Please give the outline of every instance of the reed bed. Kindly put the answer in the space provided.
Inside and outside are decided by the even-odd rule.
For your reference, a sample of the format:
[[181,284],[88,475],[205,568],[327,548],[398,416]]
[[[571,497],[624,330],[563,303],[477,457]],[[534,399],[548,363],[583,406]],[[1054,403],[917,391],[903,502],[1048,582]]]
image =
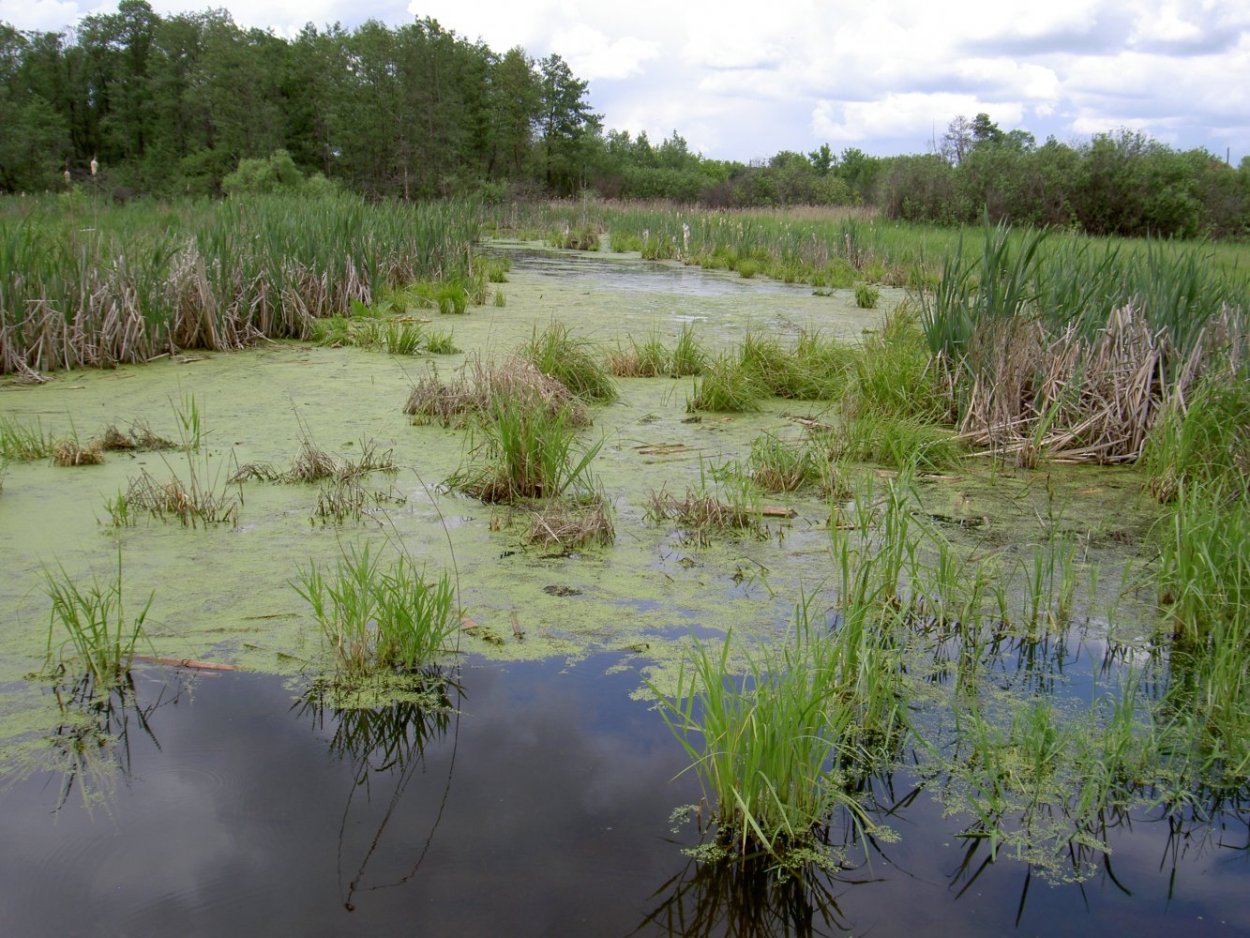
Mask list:
[[90,202],[67,210],[57,201],[23,202],[20,212],[0,205],[0,373],[37,377],[40,372],[73,367],[109,367],[186,349],[235,349],[262,338],[309,337],[314,320],[346,312],[354,301],[368,306],[389,288],[415,281],[468,276],[469,246],[477,236],[478,210],[468,203],[370,204],[349,195],[323,198],[259,197],[216,203],[182,203],[170,208],[141,204],[113,208]]
[[1204,374],[1243,374],[1250,346],[1246,280],[1233,276],[1211,277],[1197,250],[1157,245],[1123,255],[1114,247],[1067,241],[1051,248],[1044,233],[1013,234],[1005,228],[985,228],[980,257],[967,261],[959,251],[948,256],[938,288],[924,298],[923,325],[930,348],[950,390],[952,418],[968,441],[1000,453],[1017,453],[1025,465],[1035,464],[1040,453],[1067,460],[1112,463],[1140,458],[1148,433],[1170,401],[1183,403]]

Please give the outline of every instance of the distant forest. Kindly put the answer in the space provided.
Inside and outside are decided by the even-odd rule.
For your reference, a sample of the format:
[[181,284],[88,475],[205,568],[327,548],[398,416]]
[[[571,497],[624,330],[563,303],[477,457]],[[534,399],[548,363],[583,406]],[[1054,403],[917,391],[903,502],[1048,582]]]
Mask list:
[[354,30],[308,26],[293,40],[237,26],[224,10],[160,17],[145,0],[121,0],[116,13],[88,16],[68,32],[24,32],[0,23],[0,191],[27,192],[85,186],[108,192],[211,196],[264,188],[338,187],[376,198],[422,199],[472,194],[490,200],[594,193],[610,199],[664,199],[713,207],[869,204],[891,218],[952,224],[989,218],[1023,224],[1080,228],[1095,234],[1239,237],[1250,235],[1250,157],[1235,168],[1203,149],[1179,151],[1133,131],[1095,136],[1086,143],[1038,142],[1024,130],[1003,131],[986,114],[955,118],[929,154],[873,157],[855,148],[784,152],[751,164],[702,158],[676,131],[660,142],[605,128],[588,103],[587,86],[557,54],[535,60],[519,47],[500,53],[422,19],[396,29],[371,21]]

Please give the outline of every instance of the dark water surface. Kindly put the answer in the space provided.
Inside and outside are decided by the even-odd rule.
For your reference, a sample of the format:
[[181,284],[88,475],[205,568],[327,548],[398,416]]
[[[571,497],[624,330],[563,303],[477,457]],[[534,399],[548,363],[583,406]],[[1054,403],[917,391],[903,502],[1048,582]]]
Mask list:
[[1169,839],[1168,824],[1144,819],[1112,835],[1113,866],[1082,885],[1049,886],[1009,859],[980,868],[986,854],[959,841],[960,819],[947,818],[926,792],[910,799],[906,780],[894,780],[896,843],[849,850],[847,872],[806,889],[747,890],[733,877],[702,872],[679,851],[697,836],[690,827],[672,834],[669,813],[698,794],[679,747],[648,704],[630,699],[637,673],[605,673],[611,662],[599,657],[567,669],[559,662],[502,665],[470,662],[460,671],[460,715],[440,718],[401,708],[349,718],[301,704],[291,685],[273,677],[239,674],[201,675],[187,683],[167,668],[150,667],[137,674],[137,703],[149,711],[145,728],[131,710],[124,743],[104,754],[125,766],[86,782],[99,799],[84,807],[79,776],[58,811],[67,776],[60,772],[39,772],[0,790],[0,935],[287,935],[968,934],[1246,934],[1247,831],[1243,822]]

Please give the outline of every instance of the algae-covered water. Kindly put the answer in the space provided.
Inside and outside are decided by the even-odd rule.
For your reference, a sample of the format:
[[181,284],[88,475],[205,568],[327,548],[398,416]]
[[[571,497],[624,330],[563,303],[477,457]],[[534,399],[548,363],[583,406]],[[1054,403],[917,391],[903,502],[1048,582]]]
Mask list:
[[[645,683],[668,687],[689,640],[733,633],[747,648],[783,634],[801,597],[824,595],[832,578],[829,502],[817,496],[767,496],[792,517],[769,520],[763,537],[719,538],[700,546],[645,515],[650,493],[706,484],[716,467],[745,458],[759,433],[798,438],[804,421],[827,419],[822,405],[769,401],[758,414],[690,418],[691,379],[621,379],[619,402],[595,409],[586,440],[603,442],[592,467],[614,511],[615,545],[573,552],[524,546],[520,518],[442,487],[472,443],[465,431],[413,425],[402,409],[413,384],[431,367],[447,378],[474,357],[498,361],[554,319],[604,349],[657,335],[670,343],[687,323],[711,351],[733,346],[748,332],[787,338],[809,328],[853,343],[905,296],[886,288],[880,310],[857,310],[850,290],[822,298],[808,289],[614,255],[553,254],[527,245],[497,244],[513,261],[503,307],[487,305],[430,324],[452,332],[460,355],[406,357],[281,343],[239,353],[184,355],[132,368],[56,375],[44,385],[0,388],[0,415],[62,438],[145,421],[156,433],[185,443],[198,419],[199,448],[107,456],[104,465],[57,468],[48,461],[8,464],[0,493],[0,737],[2,872],[0,930],[7,934],[288,932],[302,934],[385,934],[413,928],[429,934],[738,934],[780,932],[899,934],[919,928],[986,934],[1127,929],[1153,934],[1250,929],[1242,902],[1246,832],[1190,837],[1148,822],[1114,833],[1115,869],[1076,886],[1033,883],[1028,864],[1004,860],[979,876],[936,799],[907,796],[914,781],[898,773],[897,844],[859,845],[840,874],[789,909],[785,896],[753,897],[695,867],[679,850],[698,838],[688,825],[672,833],[669,812],[699,797],[682,752],[646,699]],[[453,576],[468,625],[458,639],[459,692],[439,719],[397,704],[352,716],[302,700],[328,661],[317,626],[291,583],[309,564],[331,564],[345,547],[367,544]],[[1064,693],[1079,698],[1086,666],[1110,640],[1112,609],[1134,603],[1132,572],[1153,512],[1131,472],[971,468],[919,479],[916,503],[935,519],[977,519],[950,527],[951,541],[1002,564],[1026,555],[1040,522],[1077,543],[1080,634],[1061,637]],[[195,672],[146,663],[137,670],[135,697],[96,717],[101,731],[74,735],[42,671],[49,648],[49,574],[84,585],[117,577],[119,557],[126,600],[134,611],[151,595],[143,655],[229,665],[237,672]],[[316,518],[317,486],[226,481],[250,462],[286,468],[306,440],[344,460],[372,445],[392,452],[400,470],[368,477],[375,499],[362,519],[328,524]],[[238,503],[234,521],[193,528],[140,515],[132,526],[116,526],[108,504],[145,470],[154,479],[192,481]]]

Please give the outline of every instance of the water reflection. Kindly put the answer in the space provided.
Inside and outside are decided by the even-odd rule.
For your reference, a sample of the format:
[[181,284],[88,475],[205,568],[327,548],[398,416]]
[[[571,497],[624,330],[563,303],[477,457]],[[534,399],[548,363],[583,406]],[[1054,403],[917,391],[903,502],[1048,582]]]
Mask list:
[[692,859],[686,867],[656,890],[652,898],[661,900],[630,935],[658,933],[675,936],[794,936],[801,937],[846,934],[852,929],[839,905],[836,889],[843,885],[812,864],[792,873],[780,873],[769,859],[755,859],[740,863],[699,863]]
[[[426,856],[443,815],[452,780],[460,703],[465,699],[462,687],[449,675],[433,669],[402,697],[377,707],[339,706],[334,687],[318,682],[296,705],[299,717],[308,717],[318,733],[332,728],[328,749],[331,756],[352,766],[352,779],[339,827],[337,867],[342,904],[347,911],[354,911],[360,894],[402,886],[417,874]],[[391,873],[369,877],[370,867],[382,850],[384,839],[416,770],[423,765],[426,747],[443,741],[451,729],[453,734],[452,752],[438,808],[422,846],[411,859],[393,860]],[[359,828],[373,832],[363,845],[351,834]],[[382,787],[375,800],[374,785]]]
[[49,736],[50,748],[48,770],[61,777],[55,811],[61,811],[77,788],[84,806],[88,808],[111,797],[119,778],[128,783],[134,770],[130,732],[137,731],[159,752],[160,746],[151,724],[151,716],[160,706],[177,701],[182,686],[177,684],[171,694],[169,685],[162,683],[156,701],[142,705],[132,673],[127,672],[120,683],[101,693],[90,675],[86,673],[72,684],[58,684],[51,687],[62,719]]

